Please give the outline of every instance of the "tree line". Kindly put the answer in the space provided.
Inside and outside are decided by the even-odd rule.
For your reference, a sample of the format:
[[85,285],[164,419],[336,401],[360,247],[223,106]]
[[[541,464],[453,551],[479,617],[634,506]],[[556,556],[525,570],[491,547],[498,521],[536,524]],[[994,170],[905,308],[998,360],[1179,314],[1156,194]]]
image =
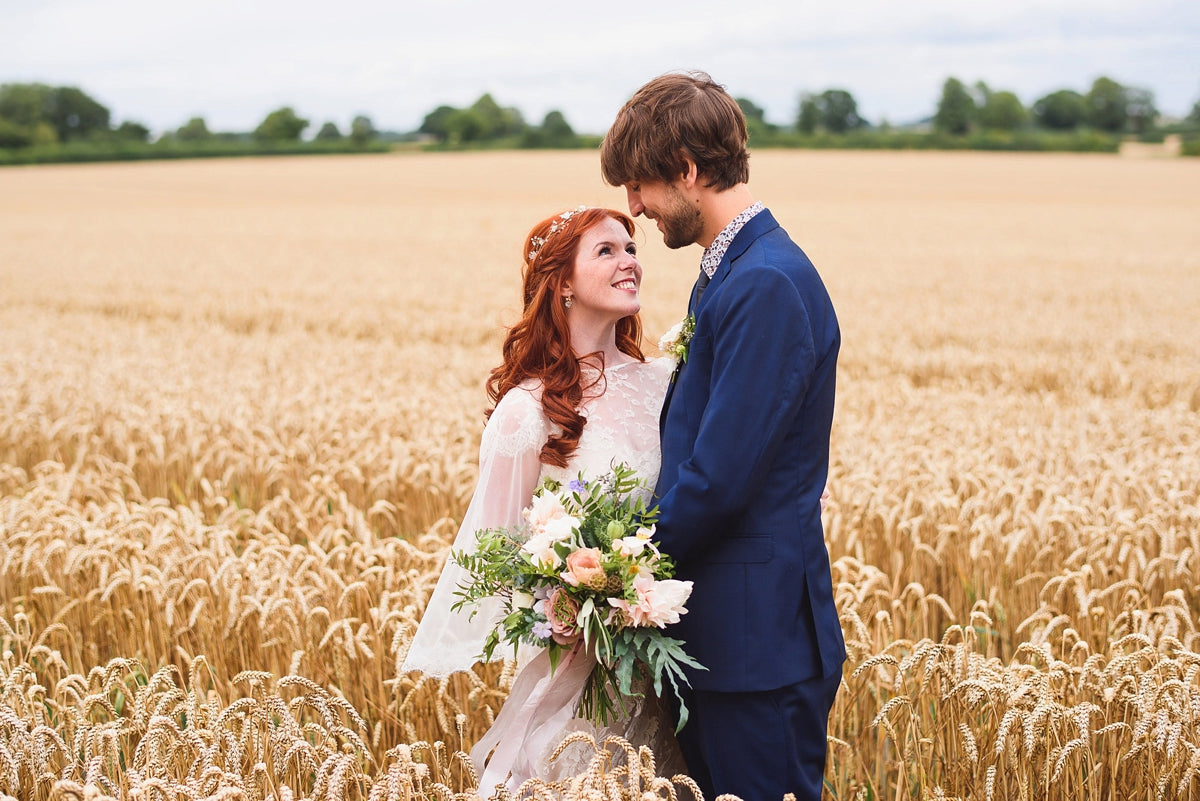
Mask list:
[[[86,141],[120,141],[146,144],[150,141],[151,130],[139,122],[127,120],[114,127],[110,110],[78,88],[28,83],[0,85],[0,148],[16,148]],[[157,140],[189,142],[203,142],[217,140],[252,140],[262,142],[297,142],[311,122],[302,118],[290,107],[282,107],[269,113],[253,131],[248,133],[217,133],[210,131],[203,117],[193,117],[177,129],[163,133]],[[345,136],[334,122],[325,122],[314,138],[319,141],[340,141],[344,139],[361,146],[369,143],[379,135],[369,117],[361,115],[353,119]]]
[[[1055,90],[1026,106],[1012,90],[997,90],[980,81],[971,86],[952,76],[945,81],[933,115],[915,124],[892,126],[886,120],[874,125],[861,115],[853,93],[840,87],[800,94],[797,113],[789,125],[767,122],[764,109],[748,98],[736,98],[747,120],[752,146],[994,147],[999,148],[1116,150],[1122,136],[1152,137],[1159,132],[1180,132],[1189,136],[1191,152],[1200,155],[1200,99],[1184,121],[1162,127],[1153,92],[1101,76],[1084,92],[1068,89]],[[540,126],[529,126],[516,108],[502,107],[487,93],[469,107],[460,108],[444,105],[427,114],[417,132],[443,147],[473,147],[506,145],[536,147],[568,147],[594,144],[595,138],[577,136],[559,110],[548,113]]]
[[[115,124],[110,110],[79,88],[31,83],[0,84],[0,163],[20,161],[21,154],[34,154],[28,160],[56,160],[64,154],[77,159],[203,155],[220,155],[233,152],[328,152],[387,148],[390,140],[419,139],[441,148],[482,147],[559,148],[596,146],[599,136],[577,134],[559,109],[548,112],[538,125],[528,123],[518,108],[500,105],[488,92],[464,109],[442,104],[428,113],[415,131],[400,134],[380,132],[366,114],[355,117],[346,131],[326,121],[309,141],[303,137],[312,124],[288,105],[269,112],[254,130],[246,132],[213,132],[201,116],[152,138],[148,127],[132,119]],[[873,125],[860,114],[854,94],[842,87],[801,93],[794,119],[782,126],[767,121],[763,109],[747,97],[736,98],[747,120],[752,146],[847,147],[971,147],[1115,150],[1122,136],[1152,137],[1163,132],[1183,133],[1185,152],[1200,156],[1200,99],[1184,121],[1162,126],[1153,92],[1101,76],[1084,92],[1066,88],[1053,91],[1026,106],[1013,91],[995,90],[982,81],[969,85],[954,77],[945,79],[933,116],[916,124],[894,126],[885,120]]]

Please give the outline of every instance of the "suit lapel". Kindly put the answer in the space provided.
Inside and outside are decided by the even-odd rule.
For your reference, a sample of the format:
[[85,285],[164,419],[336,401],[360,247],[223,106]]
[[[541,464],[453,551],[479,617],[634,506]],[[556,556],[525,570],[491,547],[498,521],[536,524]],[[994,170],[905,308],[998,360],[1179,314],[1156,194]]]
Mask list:
[[[743,254],[758,238],[780,226],[768,210],[764,209],[752,218],[743,226],[729,246],[700,299],[696,301],[696,286],[693,287],[688,306],[688,313],[699,317],[700,312],[714,295],[731,271],[733,262]],[[671,378],[660,412],[660,435],[664,428],[667,413],[677,382],[677,375],[681,367],[677,367]]]
[[779,226],[769,211],[765,209],[747,221],[727,249],[713,276],[695,309],[697,315],[707,304],[731,272],[733,262],[742,255],[760,237]]

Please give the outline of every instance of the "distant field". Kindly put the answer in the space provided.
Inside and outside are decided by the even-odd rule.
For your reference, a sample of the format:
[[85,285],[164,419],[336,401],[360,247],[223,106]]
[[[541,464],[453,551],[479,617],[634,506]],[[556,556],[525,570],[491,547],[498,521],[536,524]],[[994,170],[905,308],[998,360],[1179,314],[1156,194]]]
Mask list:
[[[22,798],[315,798],[444,799],[474,787],[460,756],[487,727],[512,678],[493,667],[442,684],[396,673],[473,487],[487,373],[518,307],[521,239],[535,221],[578,203],[624,208],[624,192],[602,184],[595,152],[372,155],[9,168],[0,172],[0,794]],[[752,188],[819,266],[840,315],[843,337],[826,527],[850,657],[830,729],[829,798],[1081,799],[1186,797],[1200,789],[1200,369],[1200,161],[1087,155],[766,151],[752,154]],[[700,250],[667,251],[649,225],[641,243],[647,349],[682,314]],[[667,797],[648,764],[631,781],[601,762],[567,797],[647,790]]]

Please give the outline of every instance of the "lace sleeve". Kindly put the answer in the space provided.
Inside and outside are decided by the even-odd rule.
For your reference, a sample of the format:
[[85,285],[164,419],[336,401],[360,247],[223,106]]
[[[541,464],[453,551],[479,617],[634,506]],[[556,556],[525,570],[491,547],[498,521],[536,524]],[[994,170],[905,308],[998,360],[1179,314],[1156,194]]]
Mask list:
[[[528,505],[539,480],[541,466],[538,456],[548,436],[548,427],[536,393],[518,387],[508,392],[496,407],[481,437],[479,480],[453,545],[452,550],[471,552],[475,547],[475,532],[482,529],[512,526],[520,521],[521,511]],[[466,570],[447,560],[403,663],[401,672],[420,671],[435,677],[443,677],[470,667],[480,660],[484,640],[504,611],[499,600],[482,603],[472,618],[471,609],[452,611],[455,590],[467,577]],[[504,654],[497,652],[494,657],[501,658]]]

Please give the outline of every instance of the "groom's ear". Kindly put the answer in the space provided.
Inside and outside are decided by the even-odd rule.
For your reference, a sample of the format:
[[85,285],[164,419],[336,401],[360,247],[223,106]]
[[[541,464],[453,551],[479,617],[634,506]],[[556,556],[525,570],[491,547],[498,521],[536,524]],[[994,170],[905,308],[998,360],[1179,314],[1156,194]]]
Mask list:
[[680,175],[680,180],[684,187],[688,189],[694,188],[699,179],[698,168],[693,158],[684,151],[680,151],[680,158],[684,168]]

